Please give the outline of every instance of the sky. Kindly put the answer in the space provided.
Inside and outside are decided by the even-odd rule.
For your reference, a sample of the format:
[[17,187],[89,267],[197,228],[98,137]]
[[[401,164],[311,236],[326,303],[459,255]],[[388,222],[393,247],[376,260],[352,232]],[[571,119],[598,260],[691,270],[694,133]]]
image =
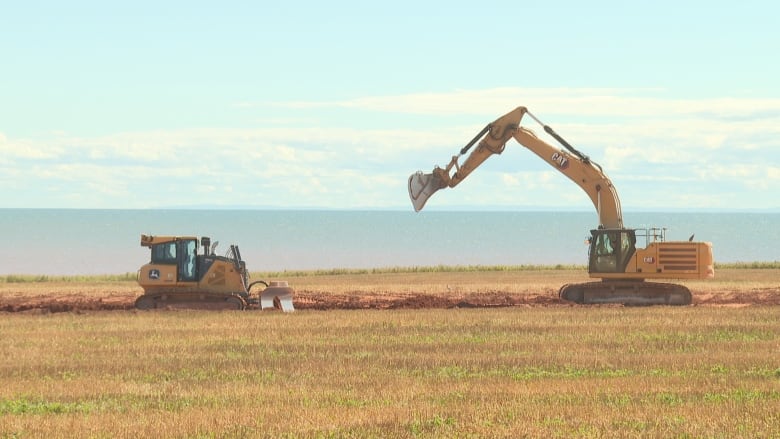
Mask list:
[[[574,146],[600,164],[618,190],[624,209],[780,209],[780,31],[777,26],[780,3],[769,1],[714,2],[707,1],[385,2],[343,1],[319,2],[181,1],[3,2],[0,22],[0,208],[272,208],[411,209],[406,186],[410,174],[443,166],[487,124],[518,106],[524,106]],[[585,192],[512,140],[503,154],[489,159],[456,188],[436,193],[425,209],[592,209]],[[527,127],[555,145],[530,118],[523,120]]]

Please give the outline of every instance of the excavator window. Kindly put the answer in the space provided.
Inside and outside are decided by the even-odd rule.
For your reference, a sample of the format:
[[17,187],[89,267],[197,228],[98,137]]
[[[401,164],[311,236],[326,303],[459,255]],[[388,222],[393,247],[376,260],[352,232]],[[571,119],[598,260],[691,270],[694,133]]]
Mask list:
[[604,233],[598,233],[594,238],[594,250],[591,254],[592,259],[591,264],[598,272],[616,272],[617,258],[612,234]]
[[631,229],[624,229],[614,230],[600,229],[592,231],[590,258],[590,272],[612,273],[625,271],[625,267],[635,251],[635,232]]
[[614,255],[614,251],[613,240],[611,236],[607,234],[603,234],[597,237],[597,255],[601,257]]

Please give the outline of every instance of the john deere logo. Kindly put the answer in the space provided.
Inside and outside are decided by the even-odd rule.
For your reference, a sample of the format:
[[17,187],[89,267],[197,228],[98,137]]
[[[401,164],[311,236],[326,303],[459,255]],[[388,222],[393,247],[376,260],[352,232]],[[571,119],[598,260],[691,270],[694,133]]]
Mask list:
[[160,271],[156,269],[153,269],[149,271],[148,275],[149,279],[154,280],[158,280],[160,277]]

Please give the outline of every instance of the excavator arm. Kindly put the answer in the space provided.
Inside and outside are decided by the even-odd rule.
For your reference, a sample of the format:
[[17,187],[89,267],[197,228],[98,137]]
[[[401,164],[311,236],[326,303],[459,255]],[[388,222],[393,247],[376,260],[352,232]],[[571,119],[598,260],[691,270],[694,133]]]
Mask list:
[[[456,186],[489,157],[503,152],[509,139],[513,138],[582,188],[590,198],[598,214],[600,228],[623,228],[623,222],[620,201],[616,190],[599,165],[571,146],[553,130],[531,114],[526,107],[521,106],[490,123],[454,156],[445,168],[435,167],[430,174],[418,172],[410,176],[408,183],[409,192],[415,211],[420,211],[431,196],[440,189]],[[520,125],[522,118],[527,114],[542,126],[545,131],[559,142],[565,149],[557,148],[540,139],[530,130]],[[476,147],[461,165],[459,159],[472,148],[475,143]]]

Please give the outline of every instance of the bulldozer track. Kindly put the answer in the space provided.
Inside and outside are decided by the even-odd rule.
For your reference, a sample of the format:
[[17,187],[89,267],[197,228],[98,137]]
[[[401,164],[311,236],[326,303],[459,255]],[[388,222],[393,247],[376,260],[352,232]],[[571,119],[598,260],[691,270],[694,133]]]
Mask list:
[[236,310],[243,310],[247,308],[248,304],[242,297],[236,294],[229,295],[204,292],[198,292],[194,293],[167,293],[145,294],[137,298],[134,303],[135,308],[140,310],[161,309],[173,308],[182,309]]

